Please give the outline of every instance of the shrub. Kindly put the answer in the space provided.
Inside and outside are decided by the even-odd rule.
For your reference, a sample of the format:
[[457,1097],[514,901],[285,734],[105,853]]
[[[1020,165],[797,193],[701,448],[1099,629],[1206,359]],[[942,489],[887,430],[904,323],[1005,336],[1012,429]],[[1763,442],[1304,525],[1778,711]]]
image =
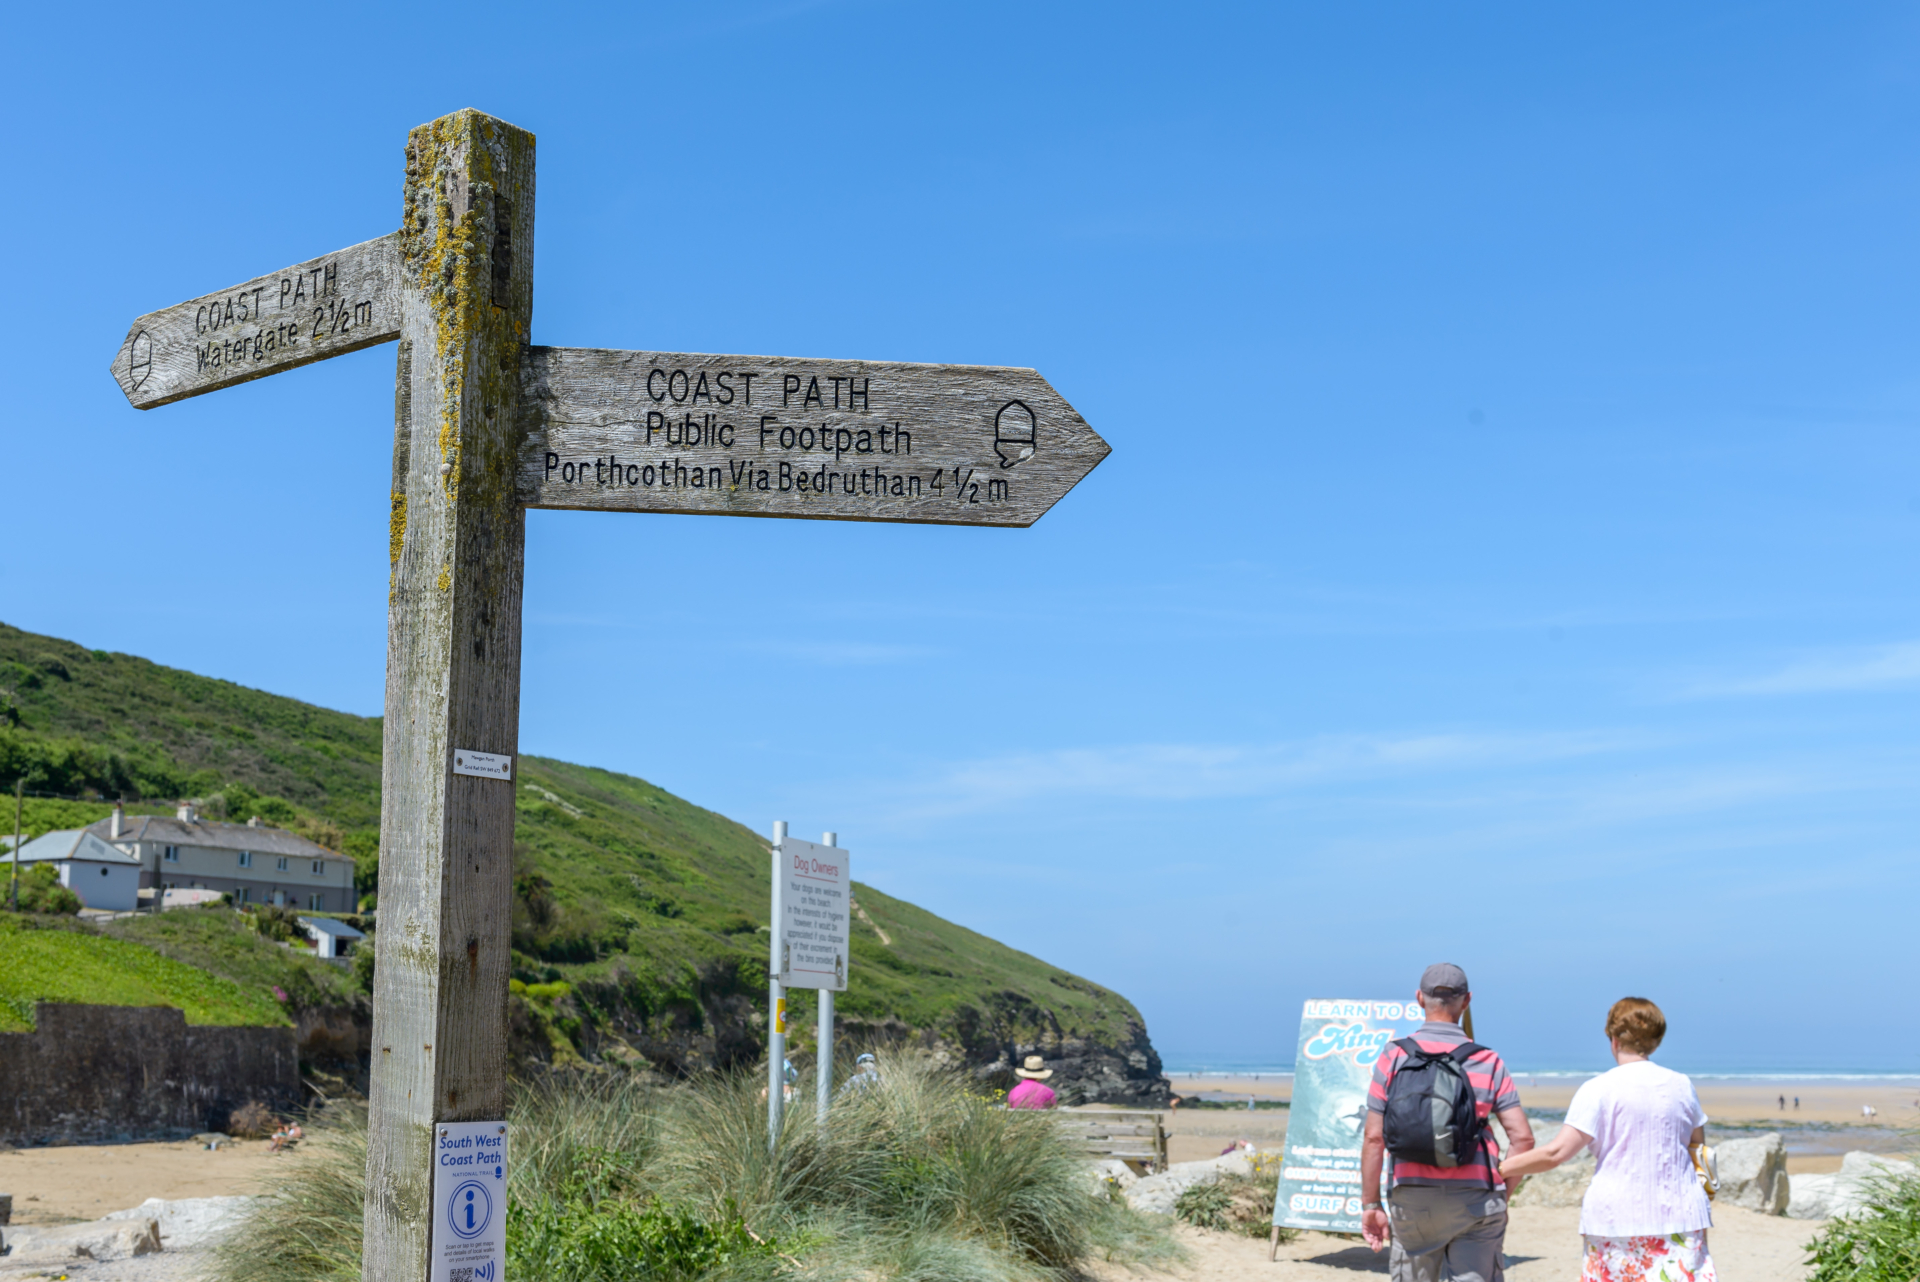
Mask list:
[[[1193,1186],[1183,1191],[1176,1201],[1174,1211],[1176,1217],[1199,1228],[1265,1238],[1270,1234],[1277,1187],[1277,1172],[1252,1176],[1226,1175],[1213,1182]],[[1283,1240],[1291,1240],[1294,1231],[1282,1229]]]
[[[76,915],[83,905],[77,894],[59,883],[57,869],[52,863],[33,863],[19,874],[17,891],[19,912],[59,915]],[[12,886],[0,881],[0,893],[13,894]]]
[[1808,1244],[1809,1282],[1910,1282],[1920,1275],[1920,1177],[1908,1176],[1881,1180],[1874,1187],[1862,1214],[1834,1220]]

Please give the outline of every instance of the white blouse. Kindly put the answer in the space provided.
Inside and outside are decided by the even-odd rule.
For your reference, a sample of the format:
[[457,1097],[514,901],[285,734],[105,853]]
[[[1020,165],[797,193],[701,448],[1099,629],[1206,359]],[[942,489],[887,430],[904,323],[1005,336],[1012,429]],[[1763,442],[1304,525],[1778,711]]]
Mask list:
[[1710,1228],[1710,1204],[1696,1176],[1686,1146],[1691,1133],[1707,1120],[1689,1078],[1648,1061],[1625,1063],[1579,1086],[1566,1116],[1566,1125],[1590,1136],[1597,1169],[1582,1204],[1581,1233],[1596,1236],[1648,1236]]

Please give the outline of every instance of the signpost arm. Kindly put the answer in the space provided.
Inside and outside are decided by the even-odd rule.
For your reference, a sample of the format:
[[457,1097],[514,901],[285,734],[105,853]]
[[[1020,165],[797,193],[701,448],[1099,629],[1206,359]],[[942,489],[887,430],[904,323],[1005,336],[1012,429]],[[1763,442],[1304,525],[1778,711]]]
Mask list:
[[425,1282],[429,1272],[435,1122],[504,1119],[514,785],[510,778],[455,774],[456,749],[506,755],[517,753],[524,515],[513,488],[518,446],[517,382],[531,317],[535,158],[533,135],[478,112],[462,111],[412,130],[407,142],[403,223],[399,238],[403,340],[397,392],[381,826],[381,870],[363,1261],[365,1282]]
[[768,1137],[770,1153],[777,1145],[782,1123],[785,1060],[784,989],[780,976],[784,935],[783,909],[781,889],[784,879],[782,847],[787,835],[786,821],[775,821],[770,853],[771,883],[771,917],[769,966],[768,1053]]
[[[832,1092],[835,994],[832,988],[823,986],[818,990],[816,1076],[817,1122],[823,1129],[827,1123]],[[829,847],[837,847],[837,833],[827,831],[823,836],[823,844]]]

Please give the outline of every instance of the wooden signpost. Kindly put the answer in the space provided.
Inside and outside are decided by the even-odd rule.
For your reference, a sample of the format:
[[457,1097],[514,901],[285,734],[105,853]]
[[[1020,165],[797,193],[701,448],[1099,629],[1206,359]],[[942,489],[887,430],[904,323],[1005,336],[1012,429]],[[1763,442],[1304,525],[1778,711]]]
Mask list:
[[128,329],[110,369],[132,405],[143,410],[398,338],[374,1039],[363,1276],[371,1282],[444,1282],[429,1263],[436,1124],[504,1118],[514,759],[517,753],[525,508],[1029,526],[1106,456],[1110,448],[1041,376],[1023,369],[531,347],[535,182],[533,135],[470,109],[413,129],[406,145],[403,212],[399,231],[139,318]]

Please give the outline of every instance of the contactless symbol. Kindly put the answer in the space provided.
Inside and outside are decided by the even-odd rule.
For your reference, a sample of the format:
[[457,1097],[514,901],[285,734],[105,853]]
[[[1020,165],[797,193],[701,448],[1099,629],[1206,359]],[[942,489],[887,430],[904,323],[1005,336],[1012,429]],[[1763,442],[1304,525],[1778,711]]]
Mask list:
[[483,1183],[468,1179],[454,1189],[448,1205],[448,1219],[451,1230],[461,1239],[469,1240],[483,1233],[490,1223],[493,1206],[492,1194]]
[[495,1276],[494,1263],[491,1259],[481,1264],[477,1265],[473,1268],[473,1276],[476,1282],[494,1282]]
[[148,332],[143,329],[136,334],[129,344],[129,378],[131,390],[137,391],[151,374],[151,353],[152,341]]
[[1004,470],[1032,457],[1036,448],[1036,420],[1032,410],[1020,400],[1010,400],[997,412],[995,420],[995,450],[1001,461],[1000,465]]

